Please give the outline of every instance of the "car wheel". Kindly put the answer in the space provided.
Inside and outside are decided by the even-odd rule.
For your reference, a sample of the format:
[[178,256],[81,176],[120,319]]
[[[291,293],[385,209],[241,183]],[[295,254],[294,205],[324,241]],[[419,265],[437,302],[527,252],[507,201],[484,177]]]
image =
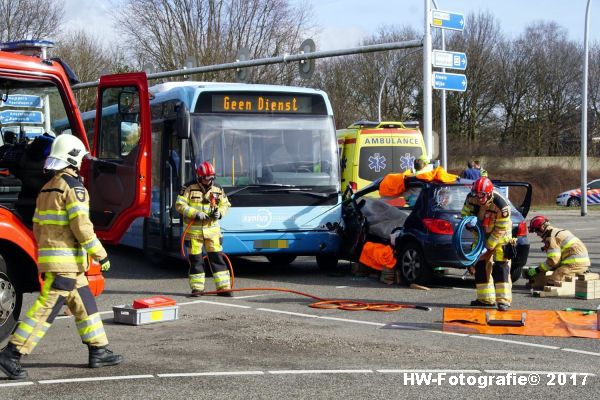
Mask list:
[[570,207],[579,207],[581,206],[581,202],[579,198],[575,197],[571,197],[567,202],[567,206]]
[[510,273],[511,279],[511,281],[514,283],[518,281],[521,278],[522,272],[524,265],[513,265],[512,264]]
[[297,257],[296,255],[286,254],[274,254],[270,255],[267,255],[266,257],[270,263],[275,264],[284,265],[288,265],[292,263],[296,258]]
[[4,347],[5,342],[6,340],[12,332],[18,321],[21,309],[23,293],[16,284],[14,280],[8,273],[6,262],[2,256],[0,256],[0,347]]
[[327,272],[331,272],[337,270],[339,260],[336,256],[327,254],[318,254],[316,258],[317,265],[320,270]]
[[415,283],[422,284],[426,284],[430,282],[433,276],[433,269],[427,264],[422,251],[418,245],[410,243],[403,246],[399,252],[398,259],[397,268],[399,268],[403,278],[407,284]]

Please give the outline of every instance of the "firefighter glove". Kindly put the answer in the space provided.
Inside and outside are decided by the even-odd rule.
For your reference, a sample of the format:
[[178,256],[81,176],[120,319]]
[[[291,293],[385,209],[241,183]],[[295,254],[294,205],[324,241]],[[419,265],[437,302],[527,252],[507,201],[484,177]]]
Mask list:
[[110,268],[110,262],[108,258],[108,257],[105,258],[99,261],[101,267],[101,271],[103,272],[107,272]]
[[474,219],[470,219],[466,224],[466,228],[471,230],[476,228],[477,223],[477,219],[473,218]]
[[219,220],[217,219],[221,219],[222,215],[219,210],[215,210],[213,214],[213,218]]
[[199,221],[202,221],[208,219],[208,215],[206,213],[199,211],[196,216],[195,219]]
[[539,267],[537,268],[529,268],[527,271],[527,273],[528,277],[532,278],[536,276],[540,271]]

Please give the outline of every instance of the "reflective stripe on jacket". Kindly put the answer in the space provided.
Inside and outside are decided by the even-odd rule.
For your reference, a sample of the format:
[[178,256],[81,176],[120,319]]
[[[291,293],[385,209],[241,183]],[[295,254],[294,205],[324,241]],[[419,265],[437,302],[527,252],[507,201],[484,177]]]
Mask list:
[[565,266],[582,267],[588,267],[591,265],[587,249],[583,242],[574,235],[569,230],[561,230],[548,225],[543,240],[545,245],[547,257],[545,261],[540,264],[540,268],[544,271],[554,270],[559,267]]
[[477,216],[478,221],[482,226],[486,235],[486,240],[485,247],[489,250],[494,250],[497,246],[506,244],[512,236],[512,224],[510,216],[511,214],[509,203],[502,195],[494,191],[491,199],[485,205],[480,205],[476,196],[468,195],[466,199],[461,213],[463,217],[473,215]]
[[96,261],[107,257],[107,253],[95,234],[92,223],[89,218],[89,196],[86,189],[78,179],[78,174],[73,170],[68,168],[56,173],[54,177],[42,187],[36,201],[36,207],[33,219],[33,232],[38,244],[38,264],[40,272],[84,272],[87,268],[87,256],[88,252]]
[[[187,238],[202,238],[205,236],[220,236],[220,227],[217,219],[212,217],[214,211],[218,210],[222,217],[230,207],[230,203],[223,189],[214,183],[208,190],[198,183],[194,183],[182,188],[176,200],[176,210],[183,215],[183,220],[185,227],[190,221],[194,220],[193,224],[188,231]],[[195,219],[199,212],[205,213],[209,218],[200,221]]]

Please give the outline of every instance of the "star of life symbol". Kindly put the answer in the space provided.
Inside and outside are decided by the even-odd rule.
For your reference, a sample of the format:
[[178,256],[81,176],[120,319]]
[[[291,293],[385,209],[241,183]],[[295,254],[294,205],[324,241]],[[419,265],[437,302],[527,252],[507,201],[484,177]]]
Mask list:
[[381,153],[374,153],[372,157],[371,155],[368,160],[369,160],[369,167],[371,170],[375,170],[377,173],[386,168],[386,157],[382,155],[379,154]]
[[400,167],[401,171],[404,171],[413,168],[415,157],[413,156],[409,153],[405,153],[405,155],[400,157]]

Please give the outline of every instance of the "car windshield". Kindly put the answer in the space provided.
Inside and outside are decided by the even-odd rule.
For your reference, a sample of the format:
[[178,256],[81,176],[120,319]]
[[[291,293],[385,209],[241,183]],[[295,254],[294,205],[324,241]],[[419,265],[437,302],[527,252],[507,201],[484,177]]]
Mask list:
[[[436,186],[433,191],[433,205],[434,209],[448,211],[453,211],[460,212],[462,209],[467,196],[471,190],[471,186],[467,185],[451,185],[445,186]],[[498,188],[496,186],[495,190],[504,195],[505,193],[506,187]],[[517,211],[513,204],[507,199],[511,208],[511,212],[517,212]]]

